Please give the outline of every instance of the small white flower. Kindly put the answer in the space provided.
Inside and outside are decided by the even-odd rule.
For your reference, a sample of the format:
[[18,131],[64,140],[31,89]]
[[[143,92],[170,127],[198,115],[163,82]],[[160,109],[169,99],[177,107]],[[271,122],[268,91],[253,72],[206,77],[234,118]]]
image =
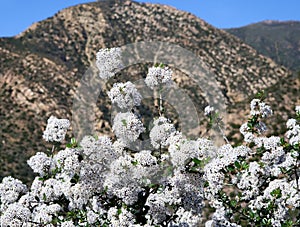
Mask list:
[[61,227],[76,227],[74,223],[72,222],[74,221],[65,221],[61,223]]
[[157,149],[161,146],[167,146],[167,141],[170,136],[176,132],[176,130],[173,124],[170,123],[170,120],[164,117],[160,117],[153,122],[154,125],[150,132],[150,137],[152,146]]
[[125,113],[119,113],[115,116],[113,126],[112,128],[115,135],[125,143],[130,143],[136,141],[140,134],[144,132],[145,130],[141,121],[132,113],[129,112]]
[[260,100],[258,99],[253,99],[250,104],[251,114],[252,116],[257,115],[260,113],[258,109],[259,107]]
[[272,115],[273,113],[273,112],[270,106],[265,104],[266,103],[261,102],[260,104],[259,102],[260,113],[263,118],[265,118]]
[[247,123],[245,123],[241,125],[240,130],[241,134],[245,136],[245,134],[249,133],[249,129],[251,128],[249,128]]
[[53,219],[53,216],[56,216],[58,212],[62,210],[62,208],[60,205],[56,204],[46,205],[47,204],[42,204],[39,206],[35,207],[35,208],[33,212],[33,221],[37,223],[44,224],[50,223]]
[[114,84],[112,89],[108,92],[108,95],[112,102],[117,104],[119,108],[124,109],[131,109],[135,106],[139,106],[141,102],[142,98],[142,97],[136,88],[134,84],[130,82],[125,82],[127,83],[116,83]]
[[287,128],[290,129],[294,128],[295,127],[297,123],[296,119],[289,119],[286,124]]
[[254,142],[255,137],[254,136],[252,133],[248,132],[249,133],[245,133],[244,136],[244,141],[248,143]]
[[252,116],[259,115],[264,118],[265,118],[273,114],[273,112],[270,106],[265,104],[265,103],[258,99],[253,99],[250,104],[251,113],[250,111],[250,113]]
[[43,137],[46,141],[51,142],[61,142],[64,140],[67,130],[70,126],[70,124],[69,120],[65,119],[59,119],[53,116],[51,116],[48,120],[46,129],[43,134]]
[[296,114],[300,114],[300,106],[296,106],[295,108]]
[[209,116],[210,115],[215,111],[214,107],[212,107],[208,105],[208,106],[205,107],[204,112],[205,116]]
[[0,202],[1,208],[0,206],[0,211],[9,204],[10,204],[16,201],[20,195],[26,193],[27,191],[27,187],[21,181],[10,176],[8,177],[3,178],[2,182],[0,185],[0,198],[1,204]]
[[99,215],[91,210],[88,210],[87,215],[87,222],[90,224],[95,224],[93,223],[97,222]]
[[139,165],[146,166],[156,165],[157,164],[157,160],[156,157],[155,157],[150,153],[152,152],[148,150],[144,150],[139,152],[134,155],[135,160],[137,161]]
[[31,225],[27,225],[31,218],[31,210],[30,212],[29,208],[23,206],[23,205],[16,203],[12,203],[14,204],[10,204],[6,210],[1,214],[0,219],[0,223],[2,227],[22,226],[29,226]]
[[37,173],[41,176],[42,176],[46,175],[49,171],[51,166],[52,166],[52,159],[46,155],[46,154],[42,152],[38,152],[37,154],[33,156],[27,161],[28,165],[32,168],[33,172]]
[[261,134],[267,131],[267,125],[266,127],[265,123],[261,122],[257,122],[259,123],[255,125],[256,128],[259,134]]
[[290,128],[289,129],[286,133],[286,135],[289,140],[289,141],[292,145],[296,145],[296,144],[300,143],[300,126],[297,124],[292,127]]
[[99,70],[99,75],[101,79],[108,79],[114,76],[115,75],[115,71],[121,68],[122,66],[121,53],[121,49],[119,48],[114,48],[108,49],[110,48],[106,48],[104,49],[100,49],[96,56],[97,60],[96,59],[96,64]]
[[177,142],[172,144],[171,143],[168,149],[169,153],[170,153],[171,161],[174,166],[178,168],[184,168],[185,164],[192,158],[196,158],[200,159],[203,153],[203,151],[199,145],[201,142],[200,140],[194,141],[196,140],[181,139]]
[[160,85],[164,85],[168,86],[171,84],[172,80],[172,70],[167,67],[163,67],[159,66],[157,67],[153,67],[149,68],[147,76],[145,80],[146,85],[152,89],[154,89],[154,87],[156,87]]

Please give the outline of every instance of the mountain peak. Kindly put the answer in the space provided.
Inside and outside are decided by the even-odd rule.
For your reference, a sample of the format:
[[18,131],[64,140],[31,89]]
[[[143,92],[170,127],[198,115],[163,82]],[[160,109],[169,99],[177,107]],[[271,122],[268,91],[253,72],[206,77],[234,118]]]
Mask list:
[[265,20],[260,23],[267,24],[276,24],[281,22],[278,20]]
[[290,20],[285,21],[277,20],[264,20],[264,21],[256,23],[257,24],[273,25],[283,25],[283,26],[287,25],[300,24],[300,21]]

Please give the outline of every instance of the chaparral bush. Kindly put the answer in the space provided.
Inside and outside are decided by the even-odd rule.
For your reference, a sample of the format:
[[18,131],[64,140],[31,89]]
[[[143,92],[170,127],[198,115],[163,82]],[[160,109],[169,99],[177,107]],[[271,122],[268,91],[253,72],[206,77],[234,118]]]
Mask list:
[[[112,103],[118,106],[120,111],[114,118],[112,130],[116,136],[115,141],[105,136],[86,136],[78,143],[73,139],[64,150],[56,151],[54,148],[50,154],[39,152],[28,160],[29,165],[37,175],[29,188],[20,181],[11,177],[5,177],[0,185],[1,213],[1,226],[61,226],[65,227],[80,226],[135,226],[203,226],[204,209],[209,207],[212,212],[204,226],[299,226],[300,189],[299,185],[300,143],[300,106],[296,107],[295,119],[288,119],[285,139],[277,136],[264,137],[263,133],[267,128],[263,120],[272,114],[272,110],[264,102],[262,97],[251,100],[249,121],[241,126],[240,131],[244,137],[244,144],[234,147],[225,139],[223,145],[218,147],[210,140],[205,138],[191,139],[185,137],[163,113],[162,99],[160,100],[159,117],[154,119],[149,134],[152,149],[142,149],[138,151],[131,149],[132,145],[137,142],[146,129],[140,116],[134,110],[140,105],[142,97],[132,82],[116,83],[108,93]],[[113,76],[122,63],[120,59],[121,53],[119,48],[101,49],[97,55],[97,65],[100,71],[100,78],[107,79]],[[172,86],[172,70],[161,64],[150,68],[145,82],[151,89],[160,91],[163,86]],[[63,141],[70,124],[68,120],[51,117],[43,136],[46,141],[55,143]],[[214,107],[206,107],[205,113],[212,123],[220,121]]]

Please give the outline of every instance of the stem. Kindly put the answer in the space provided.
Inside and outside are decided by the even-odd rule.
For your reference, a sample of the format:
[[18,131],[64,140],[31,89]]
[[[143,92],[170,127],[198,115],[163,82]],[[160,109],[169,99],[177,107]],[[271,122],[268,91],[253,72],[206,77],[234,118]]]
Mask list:
[[159,158],[161,158],[162,152],[162,147],[160,143],[159,152]]
[[53,145],[52,147],[51,154],[52,158],[53,156],[53,154],[55,150],[55,145]]
[[[225,206],[229,207],[228,208],[233,210],[233,212],[235,212],[246,218],[246,220],[251,220],[251,218],[247,215],[240,211],[238,211],[240,210],[230,204],[230,201],[229,203],[226,201],[222,200],[222,197],[221,200]],[[226,197],[226,198],[229,202],[227,194]]]
[[223,138],[228,145],[229,143],[229,141],[226,136],[222,128],[219,123],[220,123],[220,119],[218,119],[217,122],[218,129],[219,129],[221,133]]
[[159,115],[162,116],[163,112],[163,102],[161,93],[161,89],[159,92]]
[[295,166],[294,171],[296,179],[297,191],[299,192],[300,191],[299,184],[299,177],[297,171],[297,166]]
[[[55,148],[55,147],[54,143],[51,150],[51,160],[53,160]],[[49,177],[51,173],[50,171],[51,167],[51,166],[49,166],[48,173]]]

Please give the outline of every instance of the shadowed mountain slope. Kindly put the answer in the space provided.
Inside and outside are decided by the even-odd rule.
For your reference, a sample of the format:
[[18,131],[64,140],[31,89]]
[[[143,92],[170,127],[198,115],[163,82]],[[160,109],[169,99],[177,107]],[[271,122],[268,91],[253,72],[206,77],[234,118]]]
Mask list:
[[300,72],[300,21],[273,21],[269,20],[265,21],[238,28],[226,29],[226,31],[238,37],[243,41],[254,48],[260,53],[271,58],[277,63],[282,65],[296,72]]

